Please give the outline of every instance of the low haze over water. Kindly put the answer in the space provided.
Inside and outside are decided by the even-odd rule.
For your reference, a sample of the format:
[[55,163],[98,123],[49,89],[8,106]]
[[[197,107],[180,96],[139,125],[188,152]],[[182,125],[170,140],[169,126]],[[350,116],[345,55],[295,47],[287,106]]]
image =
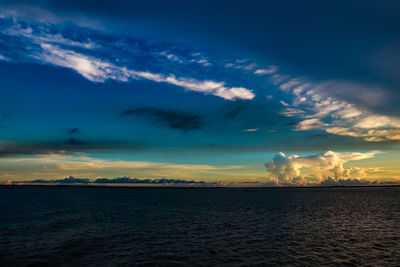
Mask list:
[[101,266],[139,265],[146,266],[190,266],[307,265],[318,266],[323,264],[334,265],[345,265],[398,266],[400,261],[400,187],[332,188],[278,188],[256,189],[226,188],[200,189],[148,188],[116,188],[24,186],[1,186],[0,191],[0,266]]

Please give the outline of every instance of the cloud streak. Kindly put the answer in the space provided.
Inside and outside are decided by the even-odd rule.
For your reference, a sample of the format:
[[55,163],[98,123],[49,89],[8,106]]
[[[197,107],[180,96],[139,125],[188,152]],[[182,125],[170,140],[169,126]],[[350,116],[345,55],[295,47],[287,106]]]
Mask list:
[[279,89],[291,96],[292,101],[283,102],[285,107],[280,113],[285,116],[298,118],[302,120],[294,126],[296,131],[323,130],[330,134],[345,136],[349,136],[357,138],[361,138],[368,142],[381,142],[396,141],[400,140],[400,118],[391,116],[377,114],[364,108],[360,107],[331,95],[329,92],[340,90],[344,88],[353,88],[361,86],[353,84],[338,81],[320,82],[313,83],[305,79],[285,77],[285,75],[280,74],[276,74],[277,77],[272,81]]
[[[20,41],[27,49],[16,50],[12,53],[19,53],[19,57],[27,61],[32,61],[32,59],[43,64],[47,64],[72,69],[87,79],[93,82],[104,82],[107,80],[115,80],[121,82],[127,82],[131,80],[138,80],[142,79],[160,83],[170,84],[191,91],[217,96],[227,100],[235,100],[237,99],[248,100],[254,99],[255,95],[253,91],[242,86],[236,87],[227,86],[226,82],[207,79],[202,80],[170,72],[176,68],[160,63],[160,57],[165,57],[173,63],[180,64],[183,62],[177,55],[163,51],[159,53],[151,53],[148,51],[138,51],[140,54],[133,54],[132,57],[149,56],[155,65],[162,64],[158,68],[167,69],[162,73],[131,67],[132,62],[123,59],[125,64],[121,64],[118,58],[107,57],[108,53],[103,52],[112,49],[114,55],[120,53],[114,49],[121,49],[122,44],[113,42],[105,43],[104,38],[100,41],[95,39],[97,33],[92,29],[91,38],[87,37],[82,33],[81,40],[71,40],[68,35],[57,32],[58,28],[53,25],[51,28],[49,24],[35,24],[30,26],[26,26],[27,22],[20,22],[16,17],[4,17],[0,19],[5,20],[9,26],[2,30],[2,34]],[[209,67],[210,63],[204,58],[194,60],[194,63]],[[83,31],[79,27],[76,32]],[[3,55],[4,59],[9,57]],[[147,49],[155,49],[151,47]]]

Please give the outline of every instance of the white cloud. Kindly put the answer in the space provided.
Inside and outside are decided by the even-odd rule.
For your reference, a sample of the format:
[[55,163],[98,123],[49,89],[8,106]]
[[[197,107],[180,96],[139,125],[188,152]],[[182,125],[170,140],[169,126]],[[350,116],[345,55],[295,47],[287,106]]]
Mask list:
[[[82,42],[73,41],[65,37],[58,33],[52,33],[47,24],[37,24],[34,28],[24,25],[15,17],[12,25],[1,32],[11,36],[26,38],[26,43],[35,45],[25,57],[29,58],[33,58],[42,63],[73,69],[87,79],[94,82],[104,82],[107,80],[115,80],[125,82],[131,79],[146,79],[156,82],[172,84],[184,88],[188,90],[217,96],[229,100],[243,99],[248,100],[253,99],[255,95],[252,90],[242,87],[228,87],[222,82],[208,80],[202,81],[187,77],[177,77],[173,74],[165,74],[153,73],[149,71],[140,71],[121,66],[103,58],[89,54],[96,50],[86,52],[86,49],[92,49],[102,47],[88,39]],[[175,54],[164,51],[159,54],[174,62],[183,63],[182,59]],[[195,63],[205,66],[209,66],[212,64],[203,56],[196,59]],[[253,63],[245,66],[253,69]],[[202,54],[193,54],[198,58]],[[35,46],[39,45],[40,49]]]
[[212,65],[213,64],[206,59],[204,58],[197,60],[191,60],[194,61],[196,63],[205,67],[208,67]]
[[277,73],[277,74],[272,75],[269,79],[270,82],[275,85],[278,85],[290,78],[290,76]]
[[328,151],[320,154],[304,157],[293,155],[288,157],[284,154],[282,152],[274,157],[272,161],[265,164],[265,166],[270,175],[271,180],[281,185],[294,185],[317,184],[329,179],[333,180],[346,179],[361,179],[366,177],[367,173],[366,169],[357,167],[349,168],[345,168],[344,165],[346,162],[367,159],[374,157],[376,152],[363,153],[355,152],[337,153],[332,151]]
[[262,69],[258,69],[254,71],[254,74],[260,75],[264,75],[276,73],[278,69],[276,66],[272,66],[272,65],[267,68]]
[[280,102],[283,106],[288,107],[289,105],[289,104],[282,100]]
[[284,109],[284,110],[280,112],[280,114],[290,117],[299,116],[305,113],[306,112],[300,109],[292,108],[288,108]]
[[188,90],[210,94],[229,100],[241,99],[248,100],[254,99],[255,95],[251,90],[241,87],[226,87],[224,82],[206,81],[200,81],[190,78],[177,78],[173,75],[167,76],[160,74],[148,72],[131,70],[124,67],[120,67],[105,61],[68,50],[61,49],[60,47],[48,44],[41,44],[43,51],[35,56],[39,61],[73,69],[86,78],[94,82],[103,82],[108,79],[127,82],[129,78],[152,80],[150,81],[167,83],[182,87]]

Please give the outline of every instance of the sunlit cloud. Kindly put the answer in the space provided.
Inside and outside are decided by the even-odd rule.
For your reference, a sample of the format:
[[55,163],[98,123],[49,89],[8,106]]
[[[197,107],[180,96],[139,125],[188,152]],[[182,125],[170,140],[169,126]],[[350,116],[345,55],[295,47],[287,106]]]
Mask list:
[[242,131],[244,132],[255,132],[259,130],[258,128],[250,128],[252,129],[246,129]]
[[261,75],[265,75],[272,74],[276,72],[277,72],[278,69],[277,66],[269,66],[268,68],[260,69],[256,69],[254,72],[254,74]]
[[357,138],[362,138],[368,142],[379,142],[399,140],[400,128],[400,119],[395,117],[384,115],[380,115],[328,94],[329,91],[342,86],[349,86],[348,83],[330,82],[315,83],[302,79],[295,78],[293,79],[288,78],[281,74],[276,74],[271,82],[274,84],[280,84],[278,88],[287,93],[293,99],[289,102],[281,100],[280,103],[286,107],[280,113],[285,116],[298,118],[302,120],[296,124],[295,130],[299,131],[322,130],[334,135],[349,136]]
[[377,152],[362,153],[356,152],[337,153],[332,151],[328,151],[323,153],[315,155],[303,157],[297,155],[287,156],[281,152],[281,153],[275,156],[272,161],[265,164],[266,169],[270,175],[271,180],[279,185],[296,185],[317,184],[329,179],[335,181],[342,179],[362,179],[367,177],[367,174],[372,168],[363,168],[357,167],[345,168],[344,164],[350,161],[355,161],[373,158]]
[[226,165],[218,166],[203,164],[177,164],[165,162],[135,161],[111,160],[100,159],[89,157],[85,155],[50,154],[37,156],[6,158],[0,159],[0,176],[14,179],[51,178],[61,178],[71,176],[91,178],[96,177],[104,177],[127,176],[147,178],[156,177],[167,177],[189,179],[196,179],[214,177],[239,170],[244,167],[239,165]]

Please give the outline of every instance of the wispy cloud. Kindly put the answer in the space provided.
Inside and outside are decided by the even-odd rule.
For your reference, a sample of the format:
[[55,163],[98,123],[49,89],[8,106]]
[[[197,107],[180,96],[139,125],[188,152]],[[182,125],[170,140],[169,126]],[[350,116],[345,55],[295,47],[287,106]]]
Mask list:
[[260,129],[256,128],[252,128],[250,129],[246,129],[241,132],[256,132]]
[[266,75],[276,73],[278,69],[277,66],[273,66],[273,65],[267,68],[261,69],[256,69],[254,72],[254,74],[261,75]]
[[250,90],[243,87],[229,87],[225,86],[225,82],[217,82],[208,80],[204,81],[200,81],[195,79],[182,77],[178,79],[174,74],[166,75],[144,71],[138,71],[118,66],[109,62],[72,51],[62,49],[56,46],[48,44],[41,44],[43,50],[34,56],[42,62],[73,69],[89,80],[95,82],[103,82],[108,79],[125,82],[131,79],[145,79],[160,83],[168,83],[192,91],[215,95],[228,100],[240,99],[249,100],[253,99],[256,95]]
[[[162,73],[150,71],[151,65],[136,67],[132,67],[132,62],[125,59],[121,61],[117,58],[108,55],[111,48],[114,54],[118,55],[120,43],[113,41],[106,43],[106,38],[102,39],[103,44],[99,45],[100,41],[95,40],[97,32],[93,31],[90,38],[84,36],[78,40],[71,40],[67,34],[61,34],[56,26],[47,24],[35,24],[31,25],[24,22],[19,22],[17,17],[5,18],[9,26],[2,29],[2,33],[17,40],[23,39],[24,46],[28,46],[28,49],[20,49],[16,48],[12,53],[19,53],[19,56],[29,61],[34,60],[43,64],[49,64],[66,68],[72,69],[87,79],[93,82],[104,82],[107,80],[114,80],[122,82],[127,82],[134,79],[146,79],[154,82],[171,84],[188,90],[217,96],[227,100],[234,100],[238,99],[249,100],[253,99],[255,95],[253,91],[242,86],[236,87],[227,86],[225,81],[216,81],[209,79],[198,79],[186,76],[182,74],[179,75],[171,72],[176,68],[168,65],[162,65],[158,59],[154,55],[165,57],[173,63],[178,64],[183,63],[183,59],[171,52],[162,51],[155,54],[141,49],[142,55],[133,54],[132,57],[144,56],[153,57],[154,64],[159,64],[158,69],[162,68],[166,71]],[[200,57],[196,56],[195,63],[208,67],[211,63],[204,57]],[[150,47],[148,50],[152,50],[157,48]],[[184,73],[183,69],[179,73]],[[6,58],[7,54],[2,57]]]

